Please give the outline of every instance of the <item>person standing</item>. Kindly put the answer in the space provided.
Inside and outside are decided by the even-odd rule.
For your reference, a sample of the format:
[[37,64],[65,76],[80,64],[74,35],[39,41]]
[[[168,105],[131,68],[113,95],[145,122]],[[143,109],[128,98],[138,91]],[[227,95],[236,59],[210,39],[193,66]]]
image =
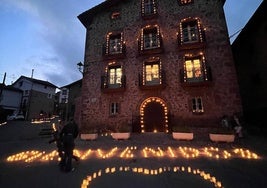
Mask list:
[[76,123],[75,123],[73,119],[71,119],[63,128],[60,134],[61,137],[63,142],[63,146],[64,152],[63,161],[65,165],[65,169],[63,169],[67,172],[73,171],[72,165],[73,151],[75,147],[74,139],[77,138],[78,134],[78,127]]
[[242,131],[242,127],[240,122],[239,119],[235,113],[233,117],[234,121],[234,127],[236,134],[239,138],[242,138],[243,136]]
[[60,137],[60,134],[58,130],[56,130],[53,134],[53,139],[49,140],[48,144],[49,143],[50,144],[54,142],[55,142],[57,147],[58,155],[60,159],[59,165],[61,169],[62,167],[63,169],[64,164],[63,157],[64,159],[63,145],[62,141]]

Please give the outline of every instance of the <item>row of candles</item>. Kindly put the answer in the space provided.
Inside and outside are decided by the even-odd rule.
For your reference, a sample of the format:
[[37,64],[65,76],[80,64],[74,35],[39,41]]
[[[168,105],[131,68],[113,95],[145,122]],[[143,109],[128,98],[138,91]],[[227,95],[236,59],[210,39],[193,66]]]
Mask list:
[[199,169],[195,169],[189,166],[187,167],[182,166],[166,167],[162,167],[155,169],[151,169],[140,167],[136,167],[123,166],[119,167],[108,167],[102,170],[97,170],[99,171],[94,172],[90,175],[89,175],[84,179],[82,181],[81,188],[88,188],[92,183],[92,181],[96,179],[101,177],[101,176],[115,173],[120,172],[129,173],[136,173],[146,175],[150,175],[154,176],[159,175],[166,172],[181,173],[185,173],[190,174],[196,176],[200,176],[204,181],[208,181],[216,187],[220,188],[223,187],[221,181],[218,181],[216,177],[212,176],[211,174]]
[[[216,159],[229,159],[233,158],[254,159],[260,159],[260,157],[255,153],[247,149],[239,148],[234,149],[230,150],[220,149],[216,147],[207,147],[198,149],[190,147],[180,147],[176,148],[168,146],[166,150],[164,150],[160,147],[155,148],[149,147],[145,147],[139,151],[137,146],[128,147],[122,148],[115,147],[107,151],[99,148],[95,150],[89,149],[84,151],[75,149],[74,154],[84,160],[88,159],[89,157],[93,158],[94,156],[98,158],[104,159],[108,159],[114,157],[118,157],[126,159],[129,158],[133,158],[137,157],[142,158],[149,158],[154,157],[161,158],[165,157],[172,158],[183,158],[192,159],[200,157],[206,157]],[[22,161],[27,162],[32,162],[37,160],[44,161],[59,160],[58,153],[55,149],[49,153],[42,151],[33,150],[31,151],[24,151],[7,157],[8,162]]]

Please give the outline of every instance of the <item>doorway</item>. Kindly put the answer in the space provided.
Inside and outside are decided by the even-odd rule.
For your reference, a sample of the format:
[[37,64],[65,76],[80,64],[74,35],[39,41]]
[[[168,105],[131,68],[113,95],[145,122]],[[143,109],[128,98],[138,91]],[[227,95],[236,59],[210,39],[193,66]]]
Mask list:
[[143,101],[143,102],[140,108],[140,118],[141,132],[168,132],[168,110],[166,105],[164,101],[161,99],[157,97],[150,97]]

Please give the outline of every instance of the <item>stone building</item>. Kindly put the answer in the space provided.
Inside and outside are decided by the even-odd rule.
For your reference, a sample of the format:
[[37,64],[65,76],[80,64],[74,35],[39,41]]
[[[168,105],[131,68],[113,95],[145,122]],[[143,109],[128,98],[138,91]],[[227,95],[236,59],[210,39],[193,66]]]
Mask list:
[[243,111],[246,121],[250,123],[254,126],[266,127],[265,125],[266,123],[265,116],[267,109],[267,103],[266,99],[267,93],[267,62],[266,64],[267,56],[266,50],[267,38],[267,22],[266,18],[267,14],[267,1],[263,1],[259,7],[233,43],[232,46],[233,53],[237,71],[238,79],[242,101]]
[[119,125],[131,124],[134,132],[169,132],[174,123],[197,127],[219,126],[220,118],[224,115],[231,115],[236,112],[241,112],[241,104],[236,76],[223,7],[226,0],[122,0],[108,0],[79,15],[79,19],[86,29],[86,37],[81,106],[81,118],[82,126],[95,125],[114,128]]

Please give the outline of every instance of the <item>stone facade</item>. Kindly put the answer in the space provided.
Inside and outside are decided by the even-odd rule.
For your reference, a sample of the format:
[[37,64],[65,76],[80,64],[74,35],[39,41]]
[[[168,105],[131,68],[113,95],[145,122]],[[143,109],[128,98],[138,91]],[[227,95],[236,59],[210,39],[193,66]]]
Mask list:
[[[142,16],[142,0],[128,0],[120,1],[106,1],[99,5],[77,16],[87,29],[86,38],[82,95],[81,120],[83,125],[94,124],[101,126],[115,126],[122,123],[132,124],[133,130],[140,131],[140,126],[147,126],[144,121],[146,110],[150,101],[160,104],[163,114],[163,128],[170,129],[171,124],[174,123],[174,119],[191,126],[215,126],[223,115],[231,115],[236,112],[241,112],[241,103],[238,88],[236,75],[223,8],[224,0],[196,0],[191,3],[180,6],[177,0],[158,0],[156,5],[157,13],[153,16],[147,18]],[[182,80],[185,75],[180,71],[184,69],[186,56],[197,56],[202,55],[205,59],[205,67],[210,67],[212,74],[212,78],[207,79],[207,82],[189,84],[185,84]],[[200,45],[189,45],[185,48],[179,44],[180,24],[183,19],[193,19],[198,20],[205,35],[205,41]],[[164,71],[164,82],[159,83],[159,87],[149,87],[141,89],[139,75],[144,73],[144,62],[154,61],[155,59],[160,61],[160,69]],[[101,88],[101,76],[105,75],[108,68],[111,64],[120,65],[125,76],[125,88],[121,90],[105,92]],[[142,29],[152,25],[160,28],[160,36],[162,40],[159,51],[154,51],[150,53],[140,53],[139,46]],[[103,44],[105,48],[106,37],[109,32],[118,32],[123,33],[123,41],[126,47],[126,51],[123,57],[113,57],[105,58],[103,55]],[[201,113],[194,113],[192,108],[192,98],[201,98],[203,107]],[[118,103],[119,112],[114,115],[110,115],[110,107],[111,103]],[[119,13],[119,19],[111,19],[111,15],[115,12]]]

